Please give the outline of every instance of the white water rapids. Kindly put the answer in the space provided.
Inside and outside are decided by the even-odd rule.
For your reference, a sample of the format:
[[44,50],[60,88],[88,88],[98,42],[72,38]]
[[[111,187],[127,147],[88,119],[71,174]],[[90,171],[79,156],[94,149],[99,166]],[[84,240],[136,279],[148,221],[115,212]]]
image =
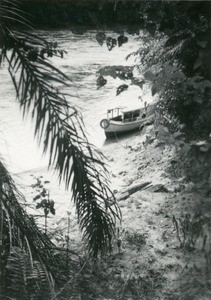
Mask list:
[[[38,33],[49,41],[58,42],[59,48],[67,51],[63,59],[57,58],[52,59],[53,64],[71,78],[74,87],[65,91],[73,95],[70,99],[72,105],[76,105],[81,110],[86,128],[89,135],[89,140],[102,150],[105,139],[104,132],[99,124],[102,118],[106,117],[107,109],[119,106],[132,107],[139,107],[144,105],[143,101],[151,102],[151,95],[147,88],[143,91],[138,86],[129,86],[128,90],[116,96],[116,88],[123,83],[128,83],[120,80],[107,77],[108,83],[99,89],[97,89],[96,80],[97,79],[96,72],[102,67],[110,65],[133,65],[134,59],[132,58],[126,61],[125,57],[130,53],[137,50],[140,46],[141,41],[136,37],[128,35],[128,42],[121,47],[115,47],[112,51],[108,51],[106,45],[101,46],[96,42],[96,31],[89,31],[82,35],[73,33],[69,30],[61,30],[57,31],[41,31]],[[48,157],[42,155],[42,144],[39,149],[37,142],[34,138],[34,125],[31,120],[30,117],[23,121],[21,112],[16,97],[14,88],[5,63],[0,68],[0,153],[18,186],[27,200],[27,210],[29,214],[38,215],[33,198],[36,194],[31,185],[35,183],[34,177],[40,177],[42,174],[44,180],[50,181],[47,187],[51,193],[51,197],[55,202],[56,216],[52,216],[51,227],[56,229],[60,226],[62,234],[65,235],[67,224],[67,211],[74,213],[74,206],[70,200],[71,196],[71,191],[65,191],[63,184],[59,185],[57,178],[47,169],[48,163]],[[78,239],[78,231],[72,230],[71,235],[73,239]],[[110,32],[106,34],[114,37],[118,37],[116,33]],[[39,223],[42,229],[44,219],[41,217]],[[77,223],[73,213],[72,221]],[[111,150],[115,152],[115,143]],[[140,95],[143,99],[142,103],[139,97]]]
[[[108,108],[120,106],[142,106],[143,104],[138,97],[144,93],[139,87],[130,86],[128,90],[116,97],[116,88],[125,82],[118,79],[107,78],[108,80],[107,85],[97,90],[96,81],[97,78],[96,73],[100,67],[111,65],[133,65],[133,58],[126,61],[125,58],[128,54],[138,49],[141,42],[137,40],[137,36],[128,35],[128,42],[121,47],[115,47],[112,51],[108,51],[106,45],[101,46],[96,42],[96,31],[88,31],[82,35],[73,33],[69,30],[60,30],[58,31],[40,31],[40,35],[51,41],[58,42],[59,48],[67,51],[63,59],[57,58],[53,58],[53,64],[72,79],[74,88],[66,91],[73,95],[71,102],[79,107],[83,115],[86,127],[90,137],[90,141],[101,148],[105,139],[103,130],[99,126],[100,120],[106,116],[106,112]],[[0,68],[0,85],[1,89],[0,98],[0,152],[5,161],[8,168],[11,172],[17,174],[47,166],[48,161],[48,157],[42,157],[42,147],[38,148],[37,142],[33,136],[34,127],[29,118],[23,121],[19,106],[16,100],[14,88],[8,73],[6,63]],[[118,34],[111,32],[106,34],[114,37]],[[144,97],[145,102],[150,95],[145,94]]]

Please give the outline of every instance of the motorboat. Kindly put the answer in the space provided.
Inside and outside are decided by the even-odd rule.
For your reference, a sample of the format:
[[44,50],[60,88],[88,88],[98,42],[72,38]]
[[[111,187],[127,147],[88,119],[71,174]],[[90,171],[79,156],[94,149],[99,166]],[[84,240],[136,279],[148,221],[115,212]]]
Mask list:
[[115,107],[117,108],[109,109],[107,111],[107,118],[101,120],[100,125],[104,130],[106,137],[113,137],[116,135],[124,134],[140,129],[152,120],[152,116],[147,117],[147,107],[135,109],[130,110],[119,107]]

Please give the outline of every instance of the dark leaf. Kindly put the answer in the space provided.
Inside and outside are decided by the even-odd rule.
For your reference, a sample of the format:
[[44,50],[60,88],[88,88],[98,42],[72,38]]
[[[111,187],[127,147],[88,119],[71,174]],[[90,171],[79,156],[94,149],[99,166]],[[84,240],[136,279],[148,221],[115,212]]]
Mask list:
[[40,195],[38,195],[34,197],[33,200],[35,201],[39,199],[40,199]]
[[128,38],[123,35],[122,35],[117,38],[118,44],[118,45],[120,48],[123,44],[128,42]]
[[37,209],[38,209],[43,207],[42,203],[37,203],[36,208]]
[[101,32],[100,32],[96,34],[96,39],[98,43],[102,46],[106,39],[106,37],[105,33]]
[[106,44],[109,51],[110,51],[116,46],[117,42],[117,40],[113,38],[109,37],[107,37],[106,40]]
[[44,197],[47,195],[47,191],[44,187],[41,193],[41,196]]
[[124,91],[128,89],[128,85],[124,84],[122,85],[121,85],[117,88],[116,95],[118,95]]
[[50,207],[50,210],[51,214],[55,215],[55,211],[54,207]]
[[107,83],[107,81],[101,74],[97,79],[97,87],[99,88],[103,86]]
[[43,201],[42,199],[40,203],[44,206],[48,205],[47,204],[47,200],[45,199],[43,199]]

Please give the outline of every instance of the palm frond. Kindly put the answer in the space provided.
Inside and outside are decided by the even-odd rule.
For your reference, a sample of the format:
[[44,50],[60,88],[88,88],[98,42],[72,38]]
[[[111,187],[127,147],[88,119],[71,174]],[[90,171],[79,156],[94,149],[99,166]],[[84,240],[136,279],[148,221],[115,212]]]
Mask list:
[[42,265],[36,260],[32,266],[30,262],[30,258],[28,254],[18,247],[13,247],[8,258],[7,266],[5,275],[6,279],[6,285],[7,289],[6,293],[8,297],[19,299],[27,300],[32,298],[35,299],[47,299],[52,297],[54,293],[54,287],[48,279],[48,273]]
[[109,186],[108,172],[101,153],[87,140],[84,127],[83,120],[80,113],[74,107],[69,104],[66,97],[57,86],[70,86],[70,80],[66,75],[52,65],[48,58],[52,56],[62,56],[63,52],[57,50],[55,45],[48,43],[43,39],[34,34],[20,30],[9,30],[5,27],[5,49],[4,56],[8,63],[11,77],[14,84],[19,102],[24,116],[31,115],[35,122],[35,135],[38,139],[39,144],[43,144],[43,149],[44,153],[49,152],[49,167],[55,167],[58,172],[59,179],[65,181],[66,187],[72,190],[73,199],[76,205],[80,226],[88,243],[88,248],[95,257],[99,252],[104,253],[110,249],[112,236],[113,236],[116,218],[122,218],[114,196]]
[[29,216],[22,207],[21,203],[25,202],[23,195],[18,191],[9,173],[1,161],[0,162],[0,200],[3,219],[1,227],[1,232],[2,252],[1,263],[6,264],[8,258],[15,247],[23,249],[25,253],[27,253],[31,265],[33,265],[32,261],[36,260],[40,262],[40,264],[46,264],[46,270],[53,273],[54,278],[59,278],[65,269],[65,264],[61,258],[55,258],[52,251],[55,247],[48,237],[39,230],[33,218]]

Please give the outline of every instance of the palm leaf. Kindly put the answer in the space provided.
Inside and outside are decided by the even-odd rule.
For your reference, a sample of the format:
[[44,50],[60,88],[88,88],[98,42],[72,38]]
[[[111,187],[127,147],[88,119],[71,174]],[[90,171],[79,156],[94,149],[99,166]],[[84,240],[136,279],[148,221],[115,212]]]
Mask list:
[[[46,281],[45,288],[49,289],[53,292],[53,284],[51,278],[51,272],[56,282],[65,281],[64,275],[65,275],[66,266],[61,256],[56,258],[54,256],[52,251],[55,247],[48,237],[39,230],[32,217],[29,217],[22,207],[21,203],[25,202],[24,197],[18,191],[11,177],[1,161],[0,162],[0,197],[1,219],[0,237],[1,245],[0,249],[1,259],[0,261],[1,269],[0,275],[1,293],[0,297],[3,298],[7,296],[17,294],[18,299],[29,299],[28,290],[29,284],[27,280],[36,264],[35,259],[42,267],[42,273],[45,274]],[[37,285],[41,280],[37,278]]]
[[33,298],[33,299],[50,298],[54,293],[54,287],[52,283],[48,277],[48,273],[44,265],[35,260],[33,265],[31,265],[29,255],[18,247],[13,247],[8,258],[6,273],[7,292],[7,296],[12,298],[26,300]]
[[[88,248],[93,255],[97,256],[99,252],[104,253],[110,249],[111,245],[111,241],[114,231],[116,217],[120,218],[121,215],[113,194],[109,187],[108,172],[102,159],[102,155],[87,139],[81,114],[73,107],[69,103],[66,96],[62,92],[58,90],[57,86],[61,85],[69,87],[70,79],[63,73],[52,65],[48,59],[48,55],[63,55],[55,47],[33,33],[20,30],[9,29],[6,25],[4,29],[5,37],[4,56],[8,63],[9,67],[8,69],[15,87],[18,99],[24,116],[30,115],[34,119],[35,127],[35,135],[43,146],[44,153],[49,152],[49,167],[55,167],[58,172],[59,179],[65,181],[66,187],[71,189],[73,201],[75,202],[80,226],[84,234],[84,238],[88,244]],[[12,49],[12,52],[7,50]]]

